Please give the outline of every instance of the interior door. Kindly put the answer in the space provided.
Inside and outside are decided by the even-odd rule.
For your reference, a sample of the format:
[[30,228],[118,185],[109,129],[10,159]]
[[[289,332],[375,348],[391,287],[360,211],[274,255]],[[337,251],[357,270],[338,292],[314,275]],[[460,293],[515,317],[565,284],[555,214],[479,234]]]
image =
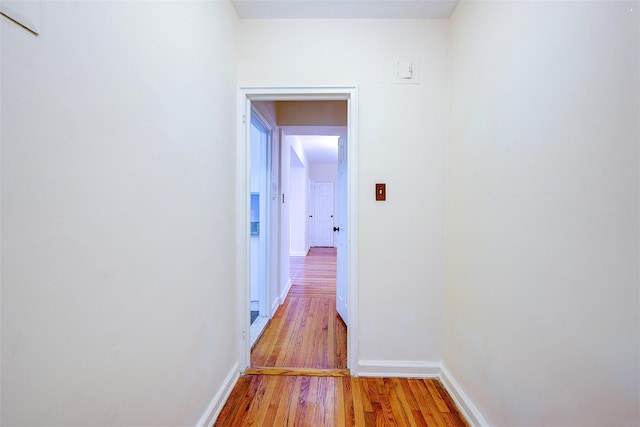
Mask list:
[[337,239],[337,260],[336,283],[336,310],[348,327],[347,268],[347,249],[348,244],[347,223],[347,141],[344,135],[339,137],[338,146],[338,165],[337,194],[338,198],[337,215],[337,227],[334,228]]
[[250,188],[251,192],[250,207],[250,237],[250,303],[251,319],[250,338],[252,345],[262,331],[271,315],[268,299],[269,275],[270,275],[268,250],[269,246],[270,202],[270,188],[269,184],[271,174],[270,161],[270,135],[271,131],[265,122],[252,111],[250,123]]
[[334,247],[334,182],[316,182],[314,186],[314,212],[313,216],[314,232],[314,239],[313,246],[317,246]]

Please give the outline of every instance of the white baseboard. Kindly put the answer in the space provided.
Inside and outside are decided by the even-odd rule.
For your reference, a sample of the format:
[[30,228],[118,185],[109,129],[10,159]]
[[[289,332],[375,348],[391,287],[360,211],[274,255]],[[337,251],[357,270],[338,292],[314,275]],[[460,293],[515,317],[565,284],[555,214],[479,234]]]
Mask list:
[[[466,394],[444,364],[424,361],[399,361],[377,360],[359,360],[358,365],[358,376],[365,377],[389,377],[412,378],[439,378],[445,388],[452,398],[467,421],[474,427],[490,427],[488,423],[477,408]],[[239,367],[237,362],[229,372],[202,416],[195,427],[207,427],[214,424],[239,377]],[[291,286],[290,280],[287,289]]]
[[273,302],[273,303],[270,309],[270,314],[269,318],[272,319],[277,310],[280,304],[280,302],[279,298],[276,298]]
[[440,370],[440,379],[443,385],[458,407],[458,408],[467,421],[474,427],[488,427],[489,423],[484,418],[480,412],[463,390],[459,384],[448,370],[443,364]]
[[358,376],[367,377],[390,377],[413,378],[437,378],[440,372],[440,363],[424,361],[398,361],[376,360],[360,360],[358,363]]
[[292,285],[292,283],[290,279],[289,279],[286,286],[285,287],[284,291],[282,293],[279,298],[279,304],[283,304],[290,289]]
[[239,366],[237,362],[228,373],[223,383],[213,397],[213,398],[202,416],[196,425],[196,427],[207,427],[212,426],[220,413],[239,377]]
[[292,251],[290,252],[290,256],[295,257],[303,257],[307,256],[308,252],[308,250],[306,251],[299,251],[301,252],[295,251],[296,252]]

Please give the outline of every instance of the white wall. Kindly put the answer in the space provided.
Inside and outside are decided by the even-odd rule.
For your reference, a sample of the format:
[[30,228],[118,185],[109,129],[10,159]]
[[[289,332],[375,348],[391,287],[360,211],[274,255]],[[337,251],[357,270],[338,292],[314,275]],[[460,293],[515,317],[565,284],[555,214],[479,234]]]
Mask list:
[[[291,185],[290,189],[291,207],[290,215],[291,236],[290,255],[295,256],[304,256],[307,254],[309,247],[307,239],[307,221],[308,223],[307,200],[308,196],[307,191],[308,180],[306,167],[302,166],[295,167],[291,166]],[[293,158],[294,152],[291,153]]]
[[461,2],[452,19],[452,122],[448,164],[446,258],[445,340],[444,363],[491,425],[639,425],[639,233],[639,48],[638,3],[600,2],[483,2]]
[[290,264],[289,260],[290,252],[290,238],[291,232],[290,228],[291,176],[291,151],[289,143],[287,141],[287,135],[280,129],[280,192],[279,201],[281,209],[280,210],[280,232],[281,238],[280,245],[280,263],[282,276],[279,285],[279,291],[280,303],[283,303],[287,293],[291,285],[290,274]]
[[[403,363],[407,361],[439,362],[441,358],[444,215],[444,178],[448,107],[447,20],[242,20],[239,25],[239,84],[244,86],[359,85],[359,218],[359,339],[360,359]],[[412,56],[418,65],[421,83],[414,85],[395,85],[384,83],[394,77],[385,74],[397,56]],[[388,200],[380,203],[374,200],[375,182],[387,182]]]
[[314,181],[334,182],[335,184],[337,181],[338,171],[338,167],[337,163],[326,164],[324,163],[311,163],[309,166],[309,178]]
[[1,20],[2,141],[2,266],[2,425],[195,425],[237,361],[235,329],[221,325],[235,325],[235,254],[228,244],[235,241],[235,202],[234,181],[236,77],[236,16],[227,2],[42,2],[40,37],[35,37],[6,20]]
[[308,160],[303,149],[302,144],[297,136],[288,136],[285,141],[289,146],[291,151],[290,162],[290,231],[290,256],[305,256],[309,250],[308,233],[308,213],[309,177]]
[[287,138],[287,139],[291,148],[295,153],[303,167],[307,168],[309,164],[309,161],[304,150],[302,143],[297,136],[291,136]]

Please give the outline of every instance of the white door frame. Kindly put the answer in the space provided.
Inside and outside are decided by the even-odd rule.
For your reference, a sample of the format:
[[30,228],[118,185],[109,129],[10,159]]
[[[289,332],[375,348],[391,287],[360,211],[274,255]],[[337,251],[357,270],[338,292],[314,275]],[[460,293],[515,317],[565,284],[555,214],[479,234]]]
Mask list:
[[251,103],[255,101],[291,101],[346,100],[348,105],[348,145],[348,171],[347,182],[348,200],[347,213],[348,233],[347,276],[348,298],[347,366],[353,376],[357,376],[358,356],[358,293],[357,246],[358,238],[357,219],[358,191],[357,175],[358,157],[358,103],[356,86],[322,87],[243,87],[239,88],[238,109],[239,124],[238,131],[236,183],[236,219],[237,305],[238,345],[238,357],[240,372],[244,372],[250,364],[249,316],[250,308],[249,300],[250,284],[250,231],[249,227],[250,211],[250,125]]

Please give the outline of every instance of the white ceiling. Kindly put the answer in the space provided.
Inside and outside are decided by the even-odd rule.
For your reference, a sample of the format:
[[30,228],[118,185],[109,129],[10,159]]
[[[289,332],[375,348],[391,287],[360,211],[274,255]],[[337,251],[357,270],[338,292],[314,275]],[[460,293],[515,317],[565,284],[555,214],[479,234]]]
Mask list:
[[456,6],[459,0],[232,0],[232,3],[241,19],[276,19],[299,18],[346,18],[397,19],[416,19],[449,18]]
[[340,135],[346,136],[347,129],[346,126],[283,126],[282,128],[286,135],[297,138],[300,142],[307,158],[310,164],[325,163],[338,163],[338,139]]
[[338,136],[312,135],[297,135],[295,136],[300,142],[305,155],[310,164],[315,164],[319,163],[324,164],[337,164],[338,160]]

